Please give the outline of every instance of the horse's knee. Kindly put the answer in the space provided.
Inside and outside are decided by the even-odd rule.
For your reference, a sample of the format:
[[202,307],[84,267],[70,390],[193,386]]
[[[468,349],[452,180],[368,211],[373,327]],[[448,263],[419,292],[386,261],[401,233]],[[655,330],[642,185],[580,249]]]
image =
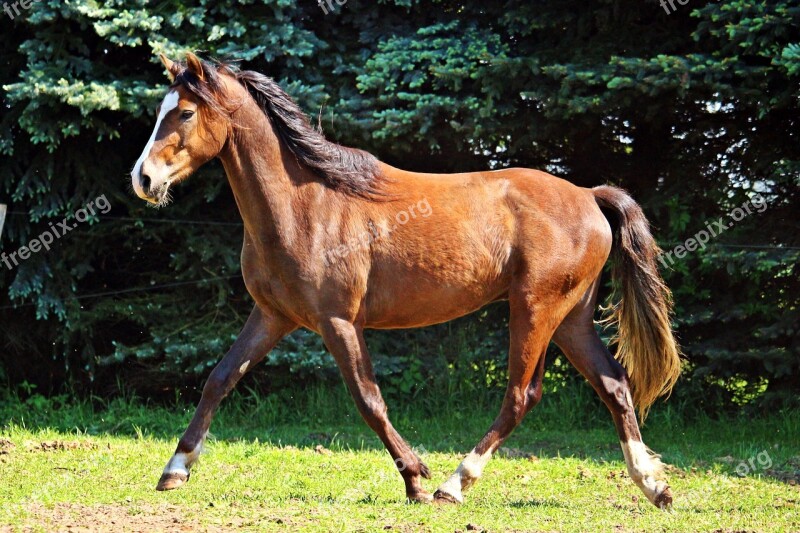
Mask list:
[[534,407],[541,401],[542,395],[542,385],[540,380],[536,382],[532,382],[528,387],[526,393],[526,412]]
[[622,372],[613,378],[603,378],[601,394],[604,402],[610,410],[620,413],[625,413],[634,409],[631,393],[630,383],[626,373],[623,369]]
[[531,399],[530,387],[524,391],[516,390],[511,394],[507,395],[501,414],[502,423],[503,427],[512,430],[521,422],[525,415],[532,406],[530,403]]
[[224,369],[218,366],[212,370],[203,388],[203,396],[216,398],[225,396],[228,391],[230,379],[230,373]]
[[363,399],[361,410],[370,417],[378,419],[383,419],[387,417],[388,413],[388,408],[382,398],[371,395]]
[[388,418],[388,409],[379,391],[363,394],[358,391],[353,391],[353,396],[356,402],[357,408],[369,425],[373,426],[377,424],[383,424]]

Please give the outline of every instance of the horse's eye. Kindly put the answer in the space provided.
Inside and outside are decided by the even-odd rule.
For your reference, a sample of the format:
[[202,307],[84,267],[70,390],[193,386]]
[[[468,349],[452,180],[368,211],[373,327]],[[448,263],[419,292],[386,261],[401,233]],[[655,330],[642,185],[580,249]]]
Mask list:
[[194,116],[195,112],[190,110],[186,110],[181,113],[181,119],[185,121],[190,119]]

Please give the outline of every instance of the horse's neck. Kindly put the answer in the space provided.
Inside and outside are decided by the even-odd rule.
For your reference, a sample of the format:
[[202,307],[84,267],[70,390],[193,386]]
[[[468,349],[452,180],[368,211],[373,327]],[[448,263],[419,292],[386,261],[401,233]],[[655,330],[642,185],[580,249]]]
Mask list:
[[288,247],[296,242],[298,234],[304,231],[303,224],[308,222],[308,200],[309,192],[303,185],[309,182],[308,172],[302,170],[287,150],[283,149],[267,118],[256,108],[239,121],[233,129],[232,138],[220,156],[231,186],[246,229],[257,243]]

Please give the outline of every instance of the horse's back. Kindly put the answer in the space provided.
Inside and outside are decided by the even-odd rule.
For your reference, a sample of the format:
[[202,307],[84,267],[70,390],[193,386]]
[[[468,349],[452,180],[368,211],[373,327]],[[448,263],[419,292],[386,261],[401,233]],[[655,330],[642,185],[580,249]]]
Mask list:
[[[372,327],[413,327],[445,321],[473,311],[492,301],[505,298],[515,276],[526,275],[542,279],[555,277],[573,279],[583,275],[587,267],[581,264],[597,236],[607,225],[590,191],[543,172],[526,169],[508,169],[499,171],[439,175],[396,172],[389,176],[399,199],[385,204],[382,208],[389,220],[418,202],[425,202],[427,217],[401,217],[406,223],[396,225],[389,238],[373,243],[368,299],[368,321]],[[592,262],[605,262],[606,255]]]

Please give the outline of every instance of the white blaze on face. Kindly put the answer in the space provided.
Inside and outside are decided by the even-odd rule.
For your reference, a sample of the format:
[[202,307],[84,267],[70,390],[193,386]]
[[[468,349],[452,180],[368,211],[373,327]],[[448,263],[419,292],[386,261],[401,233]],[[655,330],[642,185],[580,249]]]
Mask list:
[[173,90],[167,94],[163,100],[160,108],[160,112],[153,131],[150,138],[141,155],[137,161],[131,174],[133,187],[137,195],[144,198],[146,196],[141,187],[139,178],[142,166],[144,162],[149,156],[156,139],[160,126],[167,114],[178,106],[179,98],[179,93]]

